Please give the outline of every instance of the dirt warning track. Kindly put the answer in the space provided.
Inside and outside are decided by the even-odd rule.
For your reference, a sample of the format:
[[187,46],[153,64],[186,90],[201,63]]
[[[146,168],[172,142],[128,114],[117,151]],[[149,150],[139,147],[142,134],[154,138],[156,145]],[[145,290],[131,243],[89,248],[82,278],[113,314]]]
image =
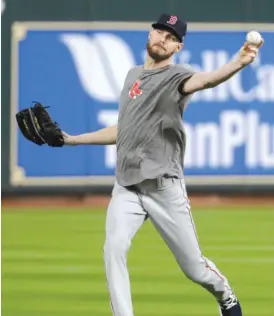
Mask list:
[[[46,196],[38,196],[10,197],[2,199],[2,207],[6,208],[7,207],[63,207],[74,208],[76,207],[107,208],[110,199],[110,195],[104,195],[64,196]],[[192,207],[199,206],[197,207],[223,206],[227,207],[240,206],[269,206],[274,212],[274,196],[255,196],[251,195],[231,196],[223,196],[211,194],[201,195],[194,194],[196,195],[189,195],[190,200]]]

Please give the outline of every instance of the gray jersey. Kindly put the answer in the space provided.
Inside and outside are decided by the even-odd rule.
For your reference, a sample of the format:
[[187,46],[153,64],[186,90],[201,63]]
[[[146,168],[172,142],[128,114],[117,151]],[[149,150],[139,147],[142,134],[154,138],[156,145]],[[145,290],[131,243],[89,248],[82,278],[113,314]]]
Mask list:
[[178,89],[181,81],[193,75],[192,71],[180,65],[171,65],[160,69],[145,69],[141,66],[134,67],[128,73],[121,93],[119,109],[117,144],[117,162],[116,175],[117,181],[120,185],[125,186],[133,185],[141,182],[147,179],[154,179],[164,175],[183,178],[183,164],[186,142],[185,135],[182,123],[182,116],[184,108],[190,96],[185,96],[181,95]]

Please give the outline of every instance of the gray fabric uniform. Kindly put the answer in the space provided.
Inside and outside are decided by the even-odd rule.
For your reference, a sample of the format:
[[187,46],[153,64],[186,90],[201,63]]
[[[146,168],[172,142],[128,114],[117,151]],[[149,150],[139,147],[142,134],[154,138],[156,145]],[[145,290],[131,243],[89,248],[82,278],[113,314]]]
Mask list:
[[[189,96],[183,96],[179,93],[178,89],[180,82],[193,74],[192,72],[178,65],[171,65],[161,69],[152,70],[141,67],[136,67],[130,70],[126,78],[124,86],[121,94],[119,112],[117,146],[117,170],[116,172],[118,184],[125,186],[135,184],[147,179],[153,179],[165,174],[183,179],[183,161],[185,149],[185,136],[182,124],[182,113]],[[129,92],[136,80],[140,80],[140,88],[142,93],[134,98],[129,97]]]
[[227,280],[218,270],[213,263],[202,255],[197,238],[194,224],[192,218],[183,175],[183,161],[186,142],[182,122],[182,114],[189,97],[181,95],[178,89],[180,82],[194,74],[182,66],[171,65],[161,69],[147,70],[142,67],[135,67],[129,71],[121,94],[118,124],[117,147],[117,160],[116,181],[107,213],[106,226],[106,238],[104,248],[104,260],[113,316],[133,316],[129,276],[126,261],[128,251],[133,238],[146,219],[150,219],[172,252],[180,267],[187,277],[202,286],[215,296],[217,300],[227,297],[231,291]]

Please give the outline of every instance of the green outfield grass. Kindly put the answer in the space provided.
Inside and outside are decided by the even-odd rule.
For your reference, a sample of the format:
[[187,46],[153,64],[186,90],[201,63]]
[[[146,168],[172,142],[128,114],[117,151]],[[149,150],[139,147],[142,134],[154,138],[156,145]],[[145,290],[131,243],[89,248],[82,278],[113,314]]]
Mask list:
[[[104,240],[105,210],[90,211],[86,209],[70,210],[60,209],[45,211],[40,209],[31,211],[22,209],[9,211],[4,209],[2,213],[2,316],[104,316],[111,315],[110,311],[102,258],[102,251]],[[274,212],[269,208],[262,208],[220,209],[214,208],[206,210],[194,209],[193,214],[204,255],[212,259],[229,279],[242,302],[245,316],[274,316]],[[131,276],[135,316],[218,316],[217,307],[213,298],[203,289],[187,280],[181,272],[169,251],[151,224],[147,222],[141,229],[134,240],[129,254],[128,263]]]

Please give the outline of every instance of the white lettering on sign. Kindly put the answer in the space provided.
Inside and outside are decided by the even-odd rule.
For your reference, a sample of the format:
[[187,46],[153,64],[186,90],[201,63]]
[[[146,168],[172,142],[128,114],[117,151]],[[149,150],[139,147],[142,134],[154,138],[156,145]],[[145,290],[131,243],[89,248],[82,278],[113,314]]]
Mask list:
[[237,111],[230,111],[228,116],[227,113],[223,112],[220,119],[221,123],[221,127],[220,129],[222,140],[221,144],[220,149],[222,153],[222,158],[220,164],[224,167],[231,167],[234,162],[234,154],[235,150],[244,144],[245,138],[245,133],[244,118],[241,112]]
[[[215,122],[208,122],[193,124],[185,121],[184,125],[187,136],[187,141],[185,157],[185,168],[223,168],[230,169],[236,162],[236,151],[243,148],[244,164],[247,168],[274,168],[274,124],[260,121],[259,113],[253,110],[246,112],[238,110],[226,110],[221,113],[219,123]],[[116,124],[118,119],[118,111],[114,110],[101,110],[98,116],[98,122],[106,127]],[[116,145],[109,145],[105,147],[105,161],[106,167],[111,169],[116,167]]]
[[[125,78],[129,70],[137,64],[135,57],[135,53],[130,44],[123,37],[111,32],[99,32],[92,35],[69,33],[65,33],[60,36],[60,40],[70,53],[82,88],[91,98],[98,100],[103,103],[114,103],[119,101],[120,91],[122,90]],[[217,86],[213,89],[208,89],[197,92],[192,98],[192,102],[226,102],[230,100],[234,100],[240,102],[250,102],[254,101],[265,102],[274,102],[274,64],[264,64],[260,54],[254,61],[249,68],[252,80],[247,79],[246,74],[242,71],[232,77],[227,81]],[[188,50],[183,50],[177,54],[172,58],[172,62],[178,64],[183,64],[192,68],[197,71],[202,71],[211,72],[229,62],[233,57],[231,52],[220,48],[216,50],[208,49],[203,50],[197,55]],[[147,54],[146,51],[140,48],[139,54],[144,60]],[[2,11],[5,2],[2,1]],[[245,87],[247,83],[250,87]]]
[[[260,54],[250,66],[254,75],[254,81],[257,81],[253,86],[246,90],[243,87],[243,73],[240,72],[232,77],[227,81],[217,86],[213,89],[209,89],[200,91],[195,94],[192,99],[192,102],[196,102],[200,101],[207,102],[226,102],[233,99],[239,102],[250,102],[254,101],[265,102],[274,102],[274,64],[262,64]],[[191,52],[186,50],[181,52],[175,61],[176,63],[190,65],[194,70],[199,71],[211,72],[227,63],[231,60],[232,56],[225,50],[206,50],[202,51],[200,56],[201,64],[194,64]]]

